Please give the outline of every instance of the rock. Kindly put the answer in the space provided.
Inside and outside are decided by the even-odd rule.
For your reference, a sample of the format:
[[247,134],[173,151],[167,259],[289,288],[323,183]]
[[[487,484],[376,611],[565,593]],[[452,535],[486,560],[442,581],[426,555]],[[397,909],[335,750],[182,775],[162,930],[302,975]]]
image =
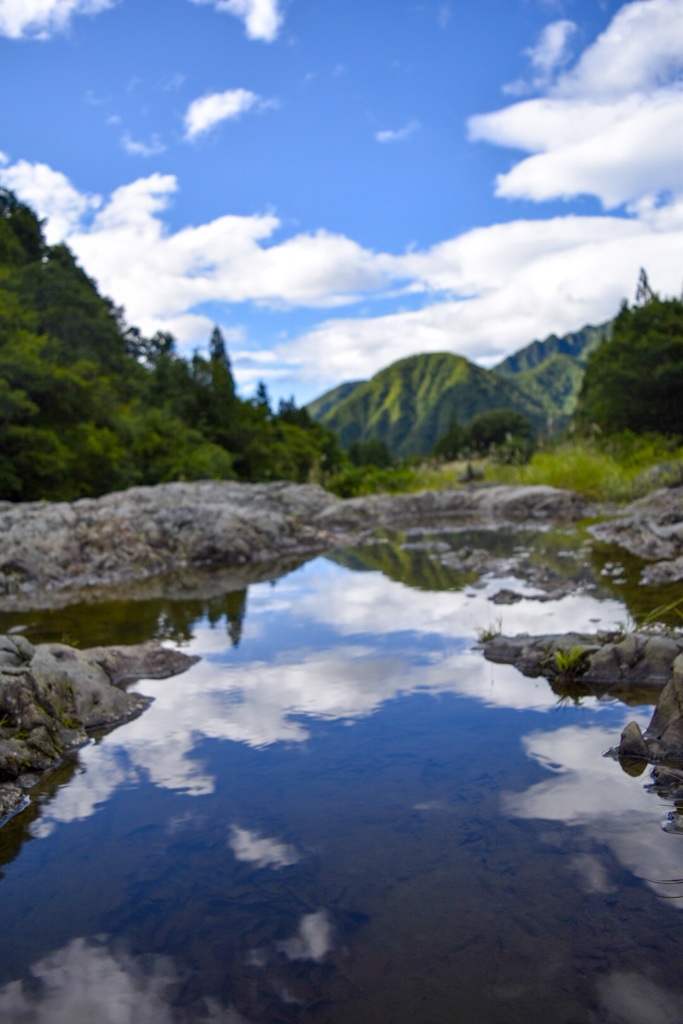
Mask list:
[[107,588],[130,585],[199,567],[241,567],[279,558],[306,557],[356,541],[379,526],[404,526],[457,521],[495,524],[560,520],[574,521],[588,514],[588,504],[574,493],[549,487],[486,487],[342,500],[317,486],[287,483],[246,484],[229,481],[201,481],[134,488],[95,499],[84,499],[71,503],[0,503],[0,607],[11,609],[49,607],[106,593]]
[[654,714],[645,734],[651,753],[659,760],[666,759],[683,763],[683,655],[679,654],[674,662],[671,678],[660,695]]
[[622,732],[619,747],[619,756],[626,759],[631,758],[647,760],[648,756],[648,748],[639,725],[635,722],[631,722],[626,726]]
[[662,489],[631,504],[619,515],[609,520],[589,527],[589,531],[597,540],[609,544],[615,544],[648,562],[654,562],[658,565],[646,567],[641,577],[641,582],[647,585],[676,582],[683,579],[683,485],[672,488]]
[[13,655],[20,664],[0,665],[0,819],[14,812],[24,800],[23,790],[33,784],[32,773],[45,771],[59,762],[65,753],[83,744],[90,730],[112,727],[137,715],[149,705],[151,699],[119,689],[119,683],[144,677],[161,678],[181,672],[198,660],[153,642],[129,647],[95,648],[81,651],[67,645],[54,643],[32,646],[25,638],[1,636],[0,651]]
[[[543,675],[552,680],[569,675],[573,681],[579,680],[586,693],[616,696],[628,701],[640,700],[654,702],[671,678],[674,665],[683,653],[683,636],[676,634],[659,634],[643,632],[622,636],[615,634],[553,634],[537,636],[522,634],[514,637],[498,636],[484,643],[484,654],[487,659],[495,662],[513,664],[524,674],[532,677]],[[557,652],[575,652],[572,657],[575,668],[572,672],[563,672]]]
[[10,784],[0,784],[0,827],[12,816],[27,806],[28,800],[22,788],[16,785]]

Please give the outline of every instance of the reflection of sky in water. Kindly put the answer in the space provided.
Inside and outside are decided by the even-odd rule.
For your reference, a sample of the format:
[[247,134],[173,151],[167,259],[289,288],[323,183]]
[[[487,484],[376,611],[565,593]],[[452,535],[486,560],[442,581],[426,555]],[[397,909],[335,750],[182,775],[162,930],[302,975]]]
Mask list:
[[[681,877],[680,839],[660,831],[665,805],[603,754],[629,719],[649,720],[649,711],[588,699],[581,708],[562,706],[544,679],[526,679],[512,667],[489,664],[474,646],[478,630],[500,621],[505,633],[591,631],[625,619],[624,606],[584,595],[496,608],[488,598],[512,580],[435,593],[411,589],[374,571],[356,573],[319,559],[276,583],[251,587],[240,647],[229,647],[224,629],[198,623],[190,650],[203,659],[183,675],[136,686],[156,699],[146,713],[79,752],[81,770],[46,802],[30,828],[35,839],[11,867],[21,873],[24,856],[47,872],[61,850],[75,877],[54,893],[54,938],[46,938],[30,878],[7,909],[8,921],[36,917],[20,980],[0,987],[0,1019],[31,1024],[169,1024],[243,1024],[322,1019],[338,1024],[431,1019],[459,1022],[445,993],[457,989],[464,1022],[508,1024],[536,1019],[571,1024],[580,1018],[606,1024],[675,1024],[677,955],[667,932],[683,900],[656,901],[663,890],[647,879]],[[640,930],[629,944],[608,954],[591,952],[593,917],[597,935],[612,927]],[[330,981],[353,1009],[306,1017]],[[202,991],[190,952],[196,942],[212,984]],[[73,933],[61,901],[83,888]],[[651,951],[642,970],[637,946],[642,928]],[[418,998],[428,976],[434,1002],[422,1008]],[[574,927],[574,907],[581,907],[591,923]],[[103,909],[85,896],[102,885]],[[89,876],[102,857],[102,880]]]
[[[664,818],[670,806],[645,790],[642,784],[620,770],[614,760],[599,756],[614,743],[616,723],[612,720],[609,728],[569,726],[552,732],[534,732],[522,738],[527,755],[553,773],[553,777],[520,793],[503,794],[503,808],[514,817],[560,821],[571,826],[580,826],[597,841],[608,846],[619,861],[630,871],[649,882],[658,895],[675,894],[675,890],[655,880],[681,878],[683,853],[679,837],[664,832],[654,826]],[[606,891],[609,887],[594,859],[577,860],[575,866],[589,891]],[[636,718],[643,729],[649,720],[650,714],[634,715],[633,710],[623,710],[623,724]],[[683,900],[671,899],[671,907],[683,910]]]
[[309,738],[308,718],[340,719],[348,723],[376,712],[387,700],[417,692],[467,695],[492,706],[550,711],[558,701],[544,680],[526,679],[512,666],[492,665],[472,648],[479,629],[494,622],[509,633],[596,629],[624,617],[623,607],[614,601],[600,602],[589,596],[571,596],[541,605],[522,603],[499,610],[487,598],[502,586],[498,580],[478,590],[432,593],[411,589],[376,572],[352,573],[322,559],[278,582],[252,587],[240,649],[227,651],[225,632],[199,624],[191,650],[203,659],[186,673],[171,679],[138,684],[136,689],[156,698],[146,714],[109,735],[97,748],[88,748],[81,754],[88,770],[60,792],[35,830],[36,835],[47,834],[52,822],[85,818],[121,784],[133,784],[141,771],[160,786],[201,796],[212,791],[215,781],[192,754],[200,737],[246,743],[257,748],[278,742],[303,743]]

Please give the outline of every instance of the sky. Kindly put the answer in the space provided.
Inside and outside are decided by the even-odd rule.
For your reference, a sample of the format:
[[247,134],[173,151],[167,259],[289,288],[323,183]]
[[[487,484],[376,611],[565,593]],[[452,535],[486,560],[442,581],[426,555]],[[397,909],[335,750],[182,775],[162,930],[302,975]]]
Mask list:
[[248,398],[262,379],[273,398],[294,396],[301,405],[344,381],[364,379],[398,359],[421,352],[452,351],[488,367],[532,341],[611,319],[624,298],[632,301],[640,267],[662,296],[680,295],[683,274],[683,0],[223,0],[0,0],[0,182],[40,213],[49,243],[66,241],[85,271],[145,334],[170,330],[183,354],[206,350],[214,323],[223,330],[240,393]]

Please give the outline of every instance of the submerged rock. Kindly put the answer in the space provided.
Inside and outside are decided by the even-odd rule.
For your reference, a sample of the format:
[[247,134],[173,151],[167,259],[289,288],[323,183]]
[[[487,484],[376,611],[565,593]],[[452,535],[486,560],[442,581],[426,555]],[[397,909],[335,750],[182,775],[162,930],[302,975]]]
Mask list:
[[30,787],[30,773],[45,771],[60,762],[64,754],[86,743],[89,731],[111,727],[136,716],[149,705],[151,699],[119,688],[121,683],[141,678],[163,678],[182,672],[197,660],[153,642],[125,647],[93,648],[82,651],[64,644],[52,643],[33,646],[23,635],[0,636],[0,822],[25,804],[25,789]]

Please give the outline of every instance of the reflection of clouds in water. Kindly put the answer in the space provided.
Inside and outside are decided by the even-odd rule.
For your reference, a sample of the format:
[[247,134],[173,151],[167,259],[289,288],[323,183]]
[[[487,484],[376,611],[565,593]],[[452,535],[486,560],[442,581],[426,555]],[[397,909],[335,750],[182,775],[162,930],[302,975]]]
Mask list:
[[284,941],[277,943],[277,950],[282,952],[291,960],[311,960],[320,962],[333,947],[333,929],[326,910],[302,916],[297,934]]
[[389,579],[379,572],[347,573],[339,580],[331,579],[328,573],[312,574],[306,590],[296,595],[297,611],[314,621],[328,624],[342,635],[357,633],[383,634],[404,631],[441,635],[451,639],[476,637],[478,629],[500,619],[507,633],[533,632],[595,631],[595,619],[599,620],[602,629],[626,618],[626,606],[615,600],[600,601],[590,595],[574,594],[557,601],[544,602],[524,601],[505,607],[493,605],[489,598],[505,587],[523,594],[539,594],[537,590],[512,577],[490,579],[475,588],[470,587],[457,591],[434,592],[417,590]]
[[[142,961],[120,951],[113,953],[104,946],[78,938],[33,965],[29,982],[13,981],[0,990],[0,1015],[3,1020],[24,1024],[180,1024],[187,1017],[170,1006],[169,989],[180,980],[169,958],[155,957],[149,971]],[[219,1024],[248,1024],[243,1017],[231,1010],[206,1002],[207,1013],[200,1018]]]
[[261,836],[256,832],[233,825],[228,842],[237,860],[247,863],[252,863],[258,868],[271,867],[277,869],[298,863],[302,857],[293,846],[280,843],[274,839]]
[[[584,826],[595,842],[608,846],[621,864],[634,874],[646,881],[679,877],[682,850],[679,838],[664,833],[658,826],[666,805],[644,789],[643,781],[625,774],[613,760],[600,756],[612,744],[619,725],[612,730],[571,726],[549,733],[532,733],[523,740],[528,755],[554,773],[553,777],[522,792],[502,796],[505,812],[515,817],[551,820]],[[590,891],[604,891],[605,876],[597,872],[595,865],[572,863]],[[668,900],[667,905],[683,910],[683,900]],[[634,718],[633,709],[624,709],[624,723]],[[662,885],[653,885],[659,896],[667,892]],[[641,716],[640,724],[644,725],[649,716]]]
[[644,977],[634,973],[623,972],[612,974],[597,981],[600,998],[606,1011],[609,1024],[681,1024],[681,995],[667,990]]
[[[84,748],[78,756],[84,769],[58,790],[48,805],[44,807],[42,816],[32,823],[30,831],[33,838],[44,838],[50,835],[58,822],[70,822],[85,819],[94,813],[98,806],[103,805],[118,787],[133,780],[137,774],[134,769],[122,762],[114,748],[99,749],[91,745]],[[94,771],[88,770],[92,763]]]
[[[378,573],[355,573],[320,561],[280,581],[275,591],[268,583],[250,589],[250,616],[258,633],[268,636],[271,615],[284,611],[304,623],[323,624],[341,637],[338,646],[321,651],[285,646],[269,661],[204,660],[182,675],[161,681],[142,681],[136,688],[156,698],[145,714],[112,733],[83,755],[87,773],[76,777],[51,803],[37,834],[52,822],[85,818],[119,786],[144,771],[155,785],[197,796],[213,792],[214,780],[193,755],[198,740],[206,737],[262,747],[278,742],[301,743],[309,739],[306,718],[352,721],[373,714],[384,702],[413,693],[450,693],[474,698],[488,705],[520,709],[549,710],[558,702],[545,680],[526,679],[514,667],[487,663],[480,652],[468,649],[478,627],[496,621],[501,611],[486,599],[502,585],[498,579],[477,591],[436,593],[413,590]],[[543,605],[522,603],[503,609],[503,627],[509,632],[591,628],[591,619],[622,612],[617,602],[601,603],[590,597],[576,595]],[[209,655],[228,651],[226,635],[206,625],[198,628],[191,652]],[[442,643],[420,650],[415,637],[441,638]],[[354,634],[362,634],[362,643],[353,642]]]

